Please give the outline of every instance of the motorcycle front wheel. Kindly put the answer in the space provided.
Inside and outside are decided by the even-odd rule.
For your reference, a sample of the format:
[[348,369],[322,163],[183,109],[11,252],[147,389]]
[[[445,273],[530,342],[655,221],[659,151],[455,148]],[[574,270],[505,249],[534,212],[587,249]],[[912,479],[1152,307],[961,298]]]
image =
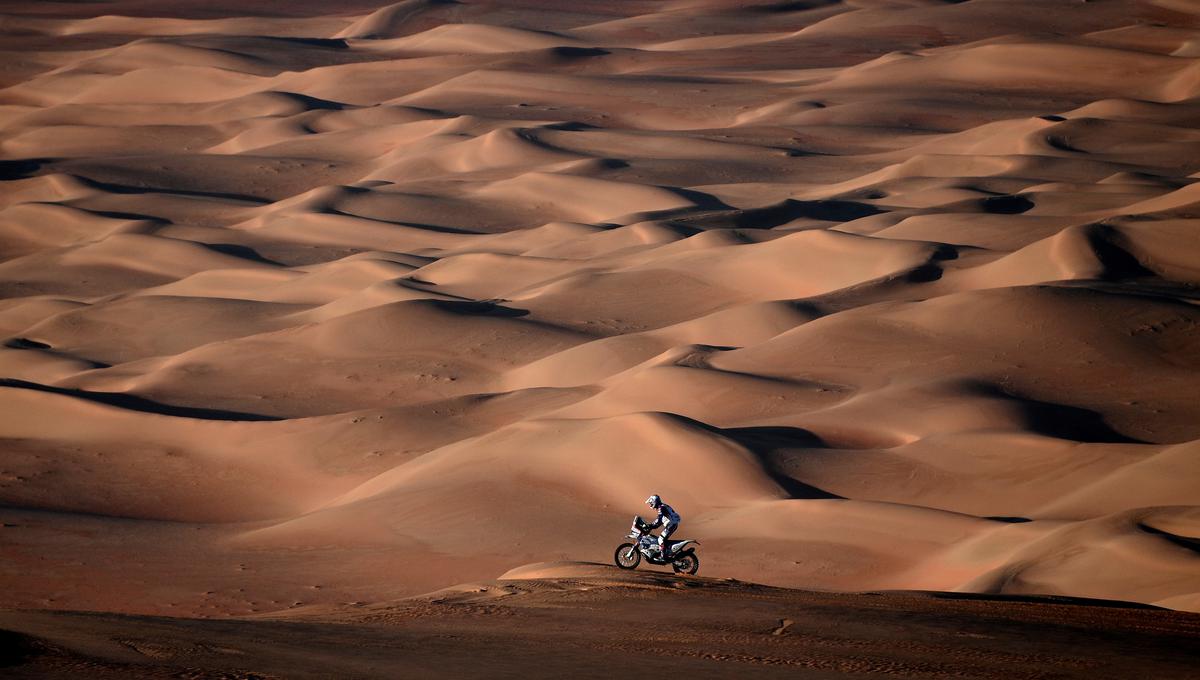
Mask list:
[[641,554],[632,543],[624,543],[618,546],[614,554],[614,561],[617,566],[622,569],[635,569],[639,564],[641,560]]
[[672,566],[675,573],[693,575],[697,572],[699,565],[699,558],[693,553],[689,553],[678,557],[673,561]]

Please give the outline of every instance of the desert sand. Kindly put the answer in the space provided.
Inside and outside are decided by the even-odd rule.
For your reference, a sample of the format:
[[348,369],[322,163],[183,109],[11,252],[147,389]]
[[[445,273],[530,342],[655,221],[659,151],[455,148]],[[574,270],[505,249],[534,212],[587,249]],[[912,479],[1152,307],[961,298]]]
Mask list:
[[[345,3],[106,0],[0,4],[0,602],[6,627],[32,635],[80,619],[29,610],[70,610],[180,619],[346,618],[457,584],[488,582],[532,562],[605,562],[648,493],[660,493],[685,517],[679,536],[700,540],[701,576],[811,591],[923,591],[1107,599],[1200,613],[1200,5],[1186,0],[857,0],[808,2],[456,0]],[[924,598],[922,612],[962,601]]]
[[69,612],[0,612],[5,644],[0,660],[12,680],[50,677],[125,678],[219,678],[223,680],[351,677],[456,678],[583,678],[644,677],[829,679],[875,677],[926,679],[993,678],[1008,680],[1170,678],[1195,678],[1200,618],[1194,614],[1041,596],[978,599],[944,593],[822,593],[644,571],[622,572],[610,565],[559,562],[528,565],[494,580],[462,585],[403,600],[331,610],[209,620]]

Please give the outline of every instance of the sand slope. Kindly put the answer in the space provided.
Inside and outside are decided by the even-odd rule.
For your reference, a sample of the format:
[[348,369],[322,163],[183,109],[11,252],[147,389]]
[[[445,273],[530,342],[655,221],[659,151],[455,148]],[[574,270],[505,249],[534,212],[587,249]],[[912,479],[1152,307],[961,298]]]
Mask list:
[[1187,2],[534,2],[267,3],[257,8],[179,0],[158,4],[126,1],[1,6],[0,157],[0,513],[2,606],[221,617],[280,612],[308,605],[387,600],[490,577],[531,561],[607,558],[646,494],[660,492],[685,516],[683,534],[702,541],[703,574],[813,589],[904,589],[1083,596],[1200,611],[1200,183],[1200,17]]

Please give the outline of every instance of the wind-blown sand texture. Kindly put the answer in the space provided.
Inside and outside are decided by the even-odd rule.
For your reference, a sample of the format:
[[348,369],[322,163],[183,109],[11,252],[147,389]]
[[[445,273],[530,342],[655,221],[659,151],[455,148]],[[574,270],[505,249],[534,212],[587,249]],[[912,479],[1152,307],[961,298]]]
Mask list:
[[606,561],[647,493],[660,493],[685,516],[680,537],[700,539],[701,575],[820,590],[928,590],[1105,598],[1200,612],[1200,5],[1182,0],[864,0],[792,2],[406,1],[399,3],[120,1],[3,3],[0,48],[0,431],[1,607],[221,618],[407,597],[547,560]]

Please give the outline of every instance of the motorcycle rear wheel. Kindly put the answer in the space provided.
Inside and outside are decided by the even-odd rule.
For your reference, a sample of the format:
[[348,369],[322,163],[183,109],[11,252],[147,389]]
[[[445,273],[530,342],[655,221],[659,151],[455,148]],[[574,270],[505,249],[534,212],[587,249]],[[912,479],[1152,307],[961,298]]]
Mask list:
[[622,569],[634,569],[640,564],[641,558],[641,554],[632,543],[624,543],[618,546],[614,554],[614,561],[617,566]]
[[687,553],[676,558],[672,563],[672,568],[675,573],[693,575],[698,571],[699,563],[698,557],[693,553]]

